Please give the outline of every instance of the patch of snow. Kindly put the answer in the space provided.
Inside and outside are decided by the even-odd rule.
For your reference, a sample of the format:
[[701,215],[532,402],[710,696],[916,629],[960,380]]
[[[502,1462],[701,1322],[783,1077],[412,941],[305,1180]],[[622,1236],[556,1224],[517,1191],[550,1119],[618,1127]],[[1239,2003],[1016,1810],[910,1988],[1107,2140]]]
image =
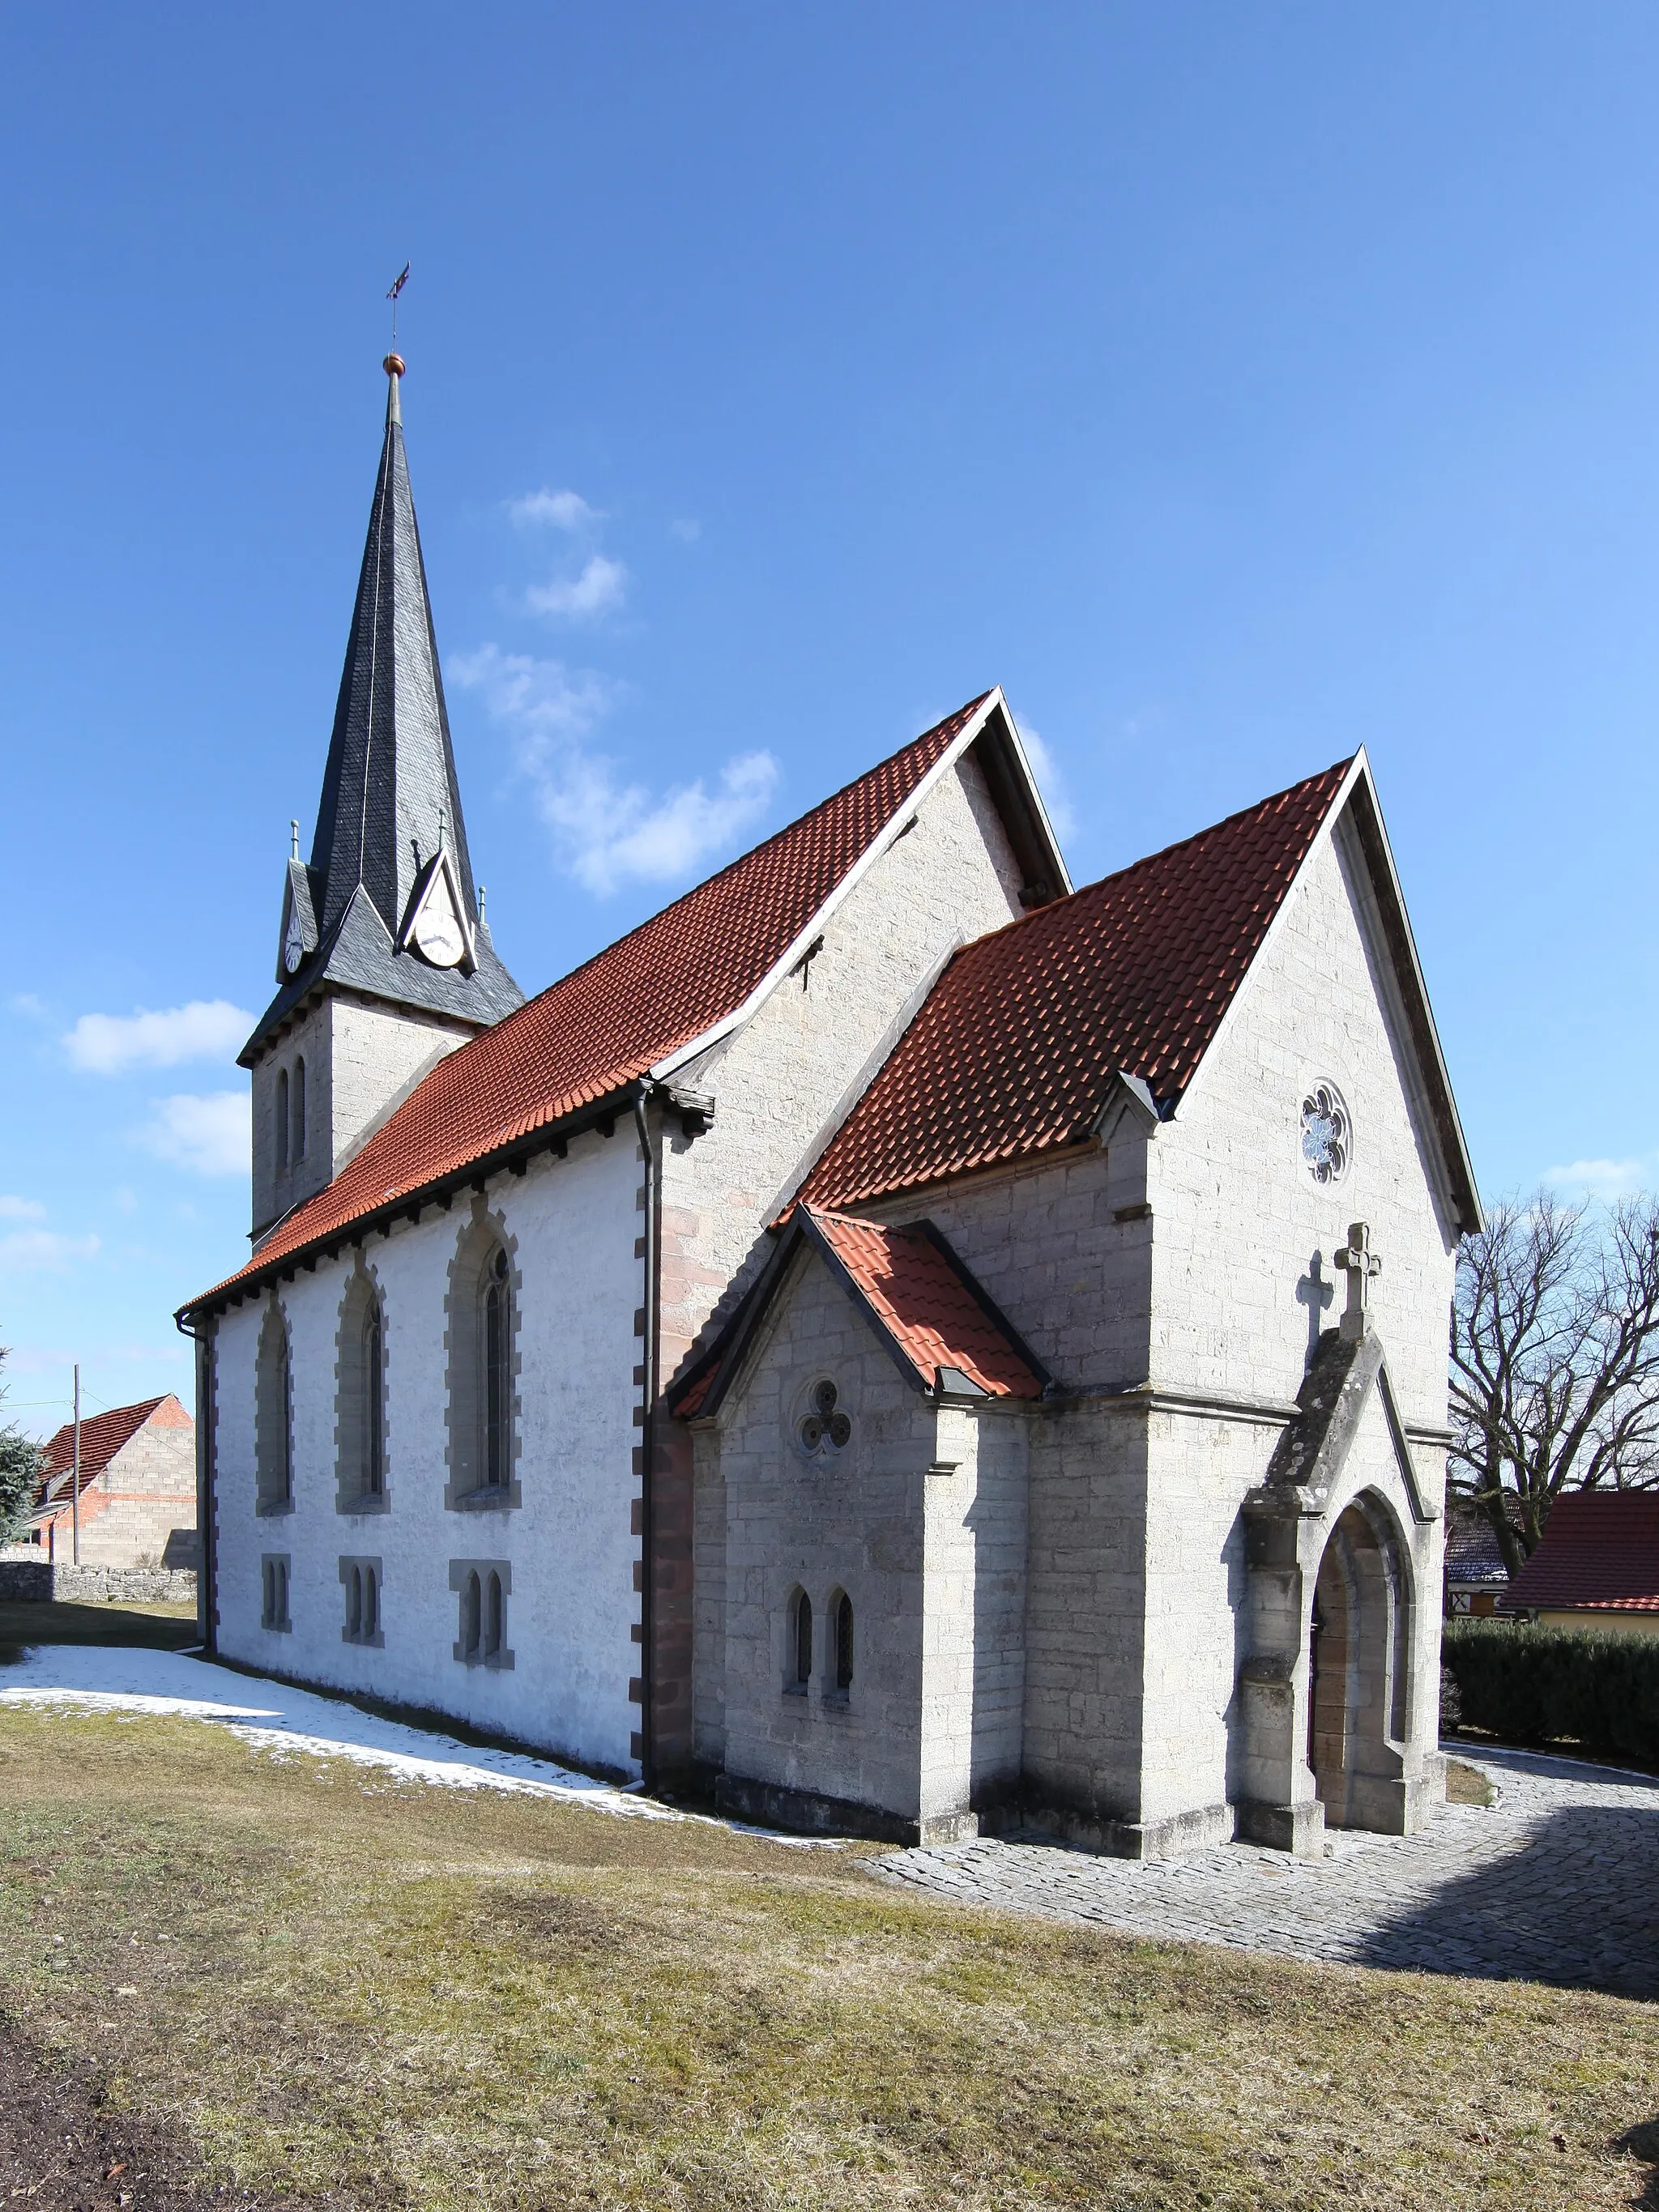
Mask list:
[[691,1816],[532,1755],[474,1747],[374,1716],[357,1707],[258,1678],[250,1678],[181,1654],[145,1650],[55,1645],[30,1648],[0,1675],[0,1707],[16,1705],[181,1717],[226,1725],[238,1740],[262,1752],[343,1759],[389,1772],[401,1779],[459,1789],[483,1789],[550,1797],[619,1815],[672,1821]]

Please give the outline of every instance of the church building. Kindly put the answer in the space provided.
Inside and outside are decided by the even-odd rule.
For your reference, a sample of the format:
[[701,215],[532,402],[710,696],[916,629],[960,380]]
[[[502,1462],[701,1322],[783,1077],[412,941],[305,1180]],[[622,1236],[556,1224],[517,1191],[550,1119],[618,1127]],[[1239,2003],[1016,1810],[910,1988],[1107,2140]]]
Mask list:
[[1437,1735],[1448,1316],[1458,1239],[1480,1224],[1477,1194],[1370,769],[1362,752],[1095,884],[1074,888],[1002,694],[988,690],[528,1000],[497,957],[476,892],[406,465],[393,355],[383,451],[310,859],[287,864],[271,1001],[242,1054],[253,1085],[252,1256],[179,1316],[198,1340],[204,1630],[211,1649],[260,1670],[453,1717],[599,1772],[705,1794],[744,1816],[811,1829],[924,1840],[1035,1827],[1095,1849],[1153,1857],[1238,1836],[1310,1853],[1328,1825],[1410,1832],[1444,1793]]

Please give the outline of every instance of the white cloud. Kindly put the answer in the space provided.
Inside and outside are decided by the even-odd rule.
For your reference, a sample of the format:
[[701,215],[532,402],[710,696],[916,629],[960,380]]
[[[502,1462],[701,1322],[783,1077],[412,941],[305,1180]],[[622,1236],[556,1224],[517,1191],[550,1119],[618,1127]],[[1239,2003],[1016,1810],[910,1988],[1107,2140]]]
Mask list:
[[548,525],[570,532],[587,526],[603,519],[602,512],[591,507],[579,494],[570,489],[554,491],[544,489],[509,501],[508,513],[514,522],[522,526]]
[[1638,1159],[1586,1158],[1549,1168],[1543,1179],[1548,1185],[1587,1190],[1601,1197],[1613,1197],[1638,1188],[1651,1179],[1651,1163]]
[[1016,726],[1042,797],[1057,838],[1070,836],[1076,827],[1075,817],[1067,797],[1066,782],[1050,750],[1034,727],[1022,720],[1016,720]]
[[96,1234],[77,1238],[44,1230],[28,1230],[0,1236],[0,1272],[15,1273],[38,1270],[64,1273],[74,1260],[92,1257],[100,1247]]
[[458,656],[447,667],[451,679],[464,687],[482,691],[491,716],[508,725],[514,732],[520,767],[532,773],[553,748],[583,737],[613,707],[618,689],[612,681],[591,671],[572,674],[560,660],[502,653],[497,646],[489,643],[473,653]]
[[594,620],[620,607],[626,595],[628,572],[623,563],[596,552],[591,556],[579,576],[572,580],[555,580],[544,586],[532,586],[526,594],[529,606],[536,612],[572,621]]
[[618,783],[608,762],[586,757],[570,763],[563,782],[545,786],[539,795],[542,814],[571,848],[574,872],[589,889],[603,896],[628,878],[665,882],[689,876],[707,858],[729,846],[763,811],[776,787],[779,771],[775,759],[764,751],[733,757],[721,769],[719,788],[711,795],[702,781],[673,787],[655,801],[642,787]]
[[586,887],[603,896],[628,879],[665,881],[684,877],[729,843],[763,812],[777,784],[778,766],[768,752],[750,753],[727,761],[712,793],[701,779],[656,796],[641,785],[620,780],[612,762],[584,748],[580,741],[616,701],[617,685],[589,672],[574,677],[561,662],[506,653],[491,644],[451,664],[456,682],[483,692],[489,710],[512,734],[518,768],[533,785],[541,817],[552,828],[574,874]]
[[234,1175],[248,1171],[251,1147],[251,1100],[247,1091],[235,1091],[205,1095],[176,1094],[157,1102],[152,1119],[136,1133],[138,1141],[159,1158],[207,1176]]
[[109,1075],[136,1066],[169,1066],[191,1060],[232,1058],[254,1023],[252,1015],[228,1002],[216,999],[154,1012],[139,1008],[129,1018],[95,1013],[83,1014],[61,1041],[72,1064],[83,1070]]
[[0,1194],[0,1219],[40,1220],[46,1218],[47,1208],[40,1202],[14,1195]]

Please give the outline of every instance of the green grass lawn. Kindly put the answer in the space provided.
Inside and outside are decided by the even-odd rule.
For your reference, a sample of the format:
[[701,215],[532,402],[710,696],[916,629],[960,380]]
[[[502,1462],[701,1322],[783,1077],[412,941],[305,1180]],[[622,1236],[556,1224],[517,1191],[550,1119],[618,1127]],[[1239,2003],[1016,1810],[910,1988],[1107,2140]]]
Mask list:
[[71,2053],[131,2110],[189,2131],[208,2179],[343,2206],[780,2208],[1069,2206],[1098,2208],[1576,2208],[1640,2203],[1654,2170],[1618,2143],[1659,2115],[1659,2010],[1634,2002],[1537,1988],[1316,1966],[967,1911],[888,1890],[864,1872],[860,1851],[799,1851],[705,1822],[632,1820],[538,1800],[407,1784],[340,1763],[250,1751],[217,1726],[0,1709],[0,2016],[40,2051]]
[[0,1656],[31,1644],[70,1644],[178,1650],[199,1643],[195,1605],[59,1602],[32,1603],[0,1601]]

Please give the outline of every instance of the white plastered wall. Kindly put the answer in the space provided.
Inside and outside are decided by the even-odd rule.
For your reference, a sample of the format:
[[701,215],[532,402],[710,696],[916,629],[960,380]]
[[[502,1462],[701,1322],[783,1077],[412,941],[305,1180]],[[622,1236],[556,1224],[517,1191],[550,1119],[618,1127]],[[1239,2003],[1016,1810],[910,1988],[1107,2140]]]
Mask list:
[[[383,1296],[386,1328],[388,1504],[380,1513],[337,1511],[336,1371],[339,1305],[356,1260],[349,1250],[280,1286],[294,1359],[294,1504],[291,1512],[260,1516],[254,1512],[253,1374],[262,1304],[231,1310],[217,1327],[217,1571],[220,1647],[228,1656],[284,1674],[440,1711],[599,1767],[638,1771],[630,1744],[640,1711],[628,1693],[638,1668],[635,1448],[634,1316],[641,1299],[641,1265],[635,1252],[641,1166],[626,1122],[608,1140],[595,1133],[573,1141],[567,1160],[541,1157],[523,1177],[495,1176],[481,1204],[507,1239],[516,1278],[520,1507],[472,1512],[446,1510],[446,1302],[451,1259],[472,1216],[469,1197],[366,1240],[362,1255]],[[501,1559],[512,1568],[507,1638],[512,1668],[464,1665],[453,1657],[458,1609],[448,1565],[459,1559]],[[344,1643],[340,1557],[378,1557],[383,1561],[382,1649]],[[260,1628],[260,1559],[267,1552],[291,1557],[289,1633]]]

